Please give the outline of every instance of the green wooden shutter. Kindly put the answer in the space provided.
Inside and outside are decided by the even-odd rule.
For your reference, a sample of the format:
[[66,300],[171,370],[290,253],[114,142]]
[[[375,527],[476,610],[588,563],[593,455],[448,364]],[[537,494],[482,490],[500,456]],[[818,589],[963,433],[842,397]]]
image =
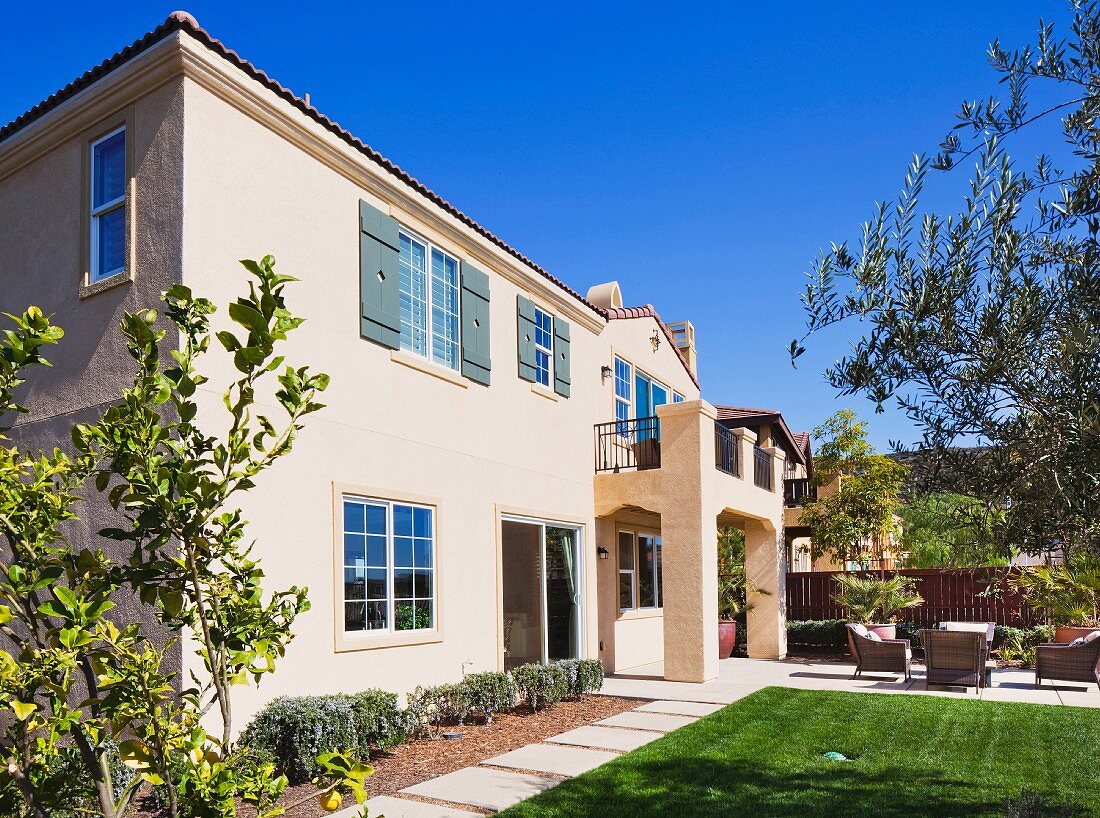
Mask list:
[[489,277],[463,261],[461,277],[461,291],[462,374],[471,380],[489,386],[491,365],[490,352],[490,302]]
[[570,333],[569,324],[560,318],[554,317],[554,361],[553,365],[554,379],[554,388],[556,393],[564,397],[570,397]]
[[517,299],[517,321],[519,377],[530,382],[536,382],[535,324],[535,307],[533,302],[521,295]]
[[361,336],[392,349],[397,349],[400,344],[400,332],[398,274],[399,244],[397,221],[361,199],[360,204],[360,278],[361,300]]

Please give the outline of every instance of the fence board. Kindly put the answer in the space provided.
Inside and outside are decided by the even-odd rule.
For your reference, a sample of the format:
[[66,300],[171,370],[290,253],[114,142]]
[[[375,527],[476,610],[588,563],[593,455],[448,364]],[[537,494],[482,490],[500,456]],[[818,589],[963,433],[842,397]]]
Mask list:
[[[899,612],[897,619],[918,624],[923,627],[935,627],[940,621],[984,621],[1019,627],[1027,627],[1041,622],[1041,617],[1018,596],[1009,590],[1003,580],[1012,569],[964,569],[909,569],[885,572],[887,576],[898,574],[915,579],[916,590],[924,599],[923,606]],[[833,600],[836,572],[792,572],[787,574],[786,593],[788,620],[846,619],[846,611]],[[982,595],[992,585],[1001,589],[1000,595]],[[867,576],[881,576],[879,571],[863,573]]]

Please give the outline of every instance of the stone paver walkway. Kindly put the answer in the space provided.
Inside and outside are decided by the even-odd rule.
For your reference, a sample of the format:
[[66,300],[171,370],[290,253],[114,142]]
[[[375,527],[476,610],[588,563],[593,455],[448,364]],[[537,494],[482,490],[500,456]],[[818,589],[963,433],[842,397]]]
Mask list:
[[597,726],[603,726],[629,728],[666,733],[696,721],[696,717],[690,716],[634,711],[627,711],[596,722]]
[[661,737],[661,734],[656,732],[589,725],[577,728],[544,740],[549,743],[564,744],[601,749],[628,752]]
[[548,744],[532,744],[482,762],[487,765],[512,768],[569,777],[576,776],[618,757],[618,753],[564,745]]
[[469,767],[432,779],[402,790],[403,793],[441,800],[496,811],[500,811],[517,802],[551,788],[559,781],[537,776],[492,769],[485,767]]

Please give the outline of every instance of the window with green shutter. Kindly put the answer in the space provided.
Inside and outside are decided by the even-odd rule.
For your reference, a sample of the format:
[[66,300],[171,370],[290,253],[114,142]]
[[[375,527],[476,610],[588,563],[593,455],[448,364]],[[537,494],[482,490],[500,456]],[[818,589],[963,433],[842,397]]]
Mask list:
[[533,383],[537,381],[536,351],[535,344],[535,304],[530,300],[521,295],[517,299],[517,331],[518,353],[518,367],[519,377]]
[[478,383],[489,385],[491,365],[490,344],[490,306],[489,276],[463,261],[461,274],[462,364],[461,371],[464,376]]
[[569,397],[571,381],[570,368],[570,329],[568,323],[559,318],[555,317],[553,322],[554,328],[554,389],[556,393],[564,397]]
[[397,221],[361,199],[359,208],[360,241],[361,336],[391,349],[399,348],[401,328],[399,313],[398,268],[399,244]]

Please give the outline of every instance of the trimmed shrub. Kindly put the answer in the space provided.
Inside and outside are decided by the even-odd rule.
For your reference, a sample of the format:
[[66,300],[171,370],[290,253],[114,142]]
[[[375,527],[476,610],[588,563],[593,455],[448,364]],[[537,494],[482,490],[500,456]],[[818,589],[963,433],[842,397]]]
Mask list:
[[471,704],[467,687],[460,683],[417,688],[408,698],[408,712],[417,732],[433,738],[438,737],[442,725],[447,722],[454,722],[461,724],[470,712]]
[[591,659],[568,659],[558,661],[553,664],[562,669],[566,679],[566,687],[568,695],[575,697],[598,691],[602,688],[604,673],[602,664],[599,660]]
[[471,711],[479,713],[485,718],[486,724],[491,724],[493,716],[497,713],[512,709],[518,704],[518,690],[515,682],[508,672],[485,672],[466,675],[461,684],[465,689],[468,703]]
[[355,695],[340,694],[321,696],[281,697],[270,702],[245,729],[240,742],[260,758],[274,762],[278,771],[286,775],[291,784],[307,783],[317,774],[316,757],[322,753],[344,748],[353,749],[361,759],[367,760],[372,749],[383,749],[397,745],[407,738],[410,731],[406,714],[398,707],[396,695],[378,690],[369,690]]
[[814,646],[818,647],[845,648],[847,644],[846,620],[826,620],[812,621],[788,621],[787,626],[787,637],[790,644]]
[[523,694],[532,710],[543,710],[561,701],[568,691],[566,674],[560,666],[556,665],[527,664],[515,669],[512,674],[518,688]]

